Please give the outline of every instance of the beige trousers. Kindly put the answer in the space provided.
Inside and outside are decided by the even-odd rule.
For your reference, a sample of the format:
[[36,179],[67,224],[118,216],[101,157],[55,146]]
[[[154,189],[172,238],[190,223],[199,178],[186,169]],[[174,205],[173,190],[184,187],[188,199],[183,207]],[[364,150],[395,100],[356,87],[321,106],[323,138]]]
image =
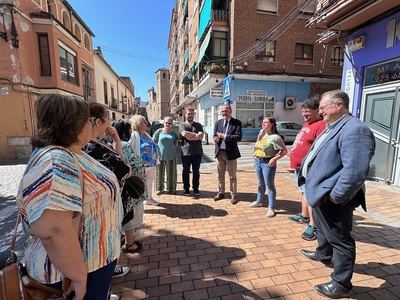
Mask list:
[[229,176],[230,184],[230,189],[231,197],[236,197],[237,191],[237,179],[236,175],[237,167],[237,161],[236,159],[232,160],[228,160],[228,159],[226,151],[219,151],[217,158],[218,181],[218,185],[219,193],[225,193],[225,172],[227,171]]

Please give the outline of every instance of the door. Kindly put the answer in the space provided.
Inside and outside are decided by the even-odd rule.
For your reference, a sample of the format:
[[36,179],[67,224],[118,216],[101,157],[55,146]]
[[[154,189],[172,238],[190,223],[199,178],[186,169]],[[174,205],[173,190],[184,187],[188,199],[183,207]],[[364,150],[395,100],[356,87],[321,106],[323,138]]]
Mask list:
[[396,90],[367,94],[366,96],[364,120],[374,133],[376,144],[375,154],[371,161],[369,177],[384,181],[388,183],[400,184],[399,179],[399,137],[400,103],[399,88]]

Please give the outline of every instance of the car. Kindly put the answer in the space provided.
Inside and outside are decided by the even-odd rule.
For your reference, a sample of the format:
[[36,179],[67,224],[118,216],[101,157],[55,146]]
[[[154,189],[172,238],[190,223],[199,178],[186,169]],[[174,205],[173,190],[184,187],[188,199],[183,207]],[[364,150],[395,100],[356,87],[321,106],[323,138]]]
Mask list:
[[285,143],[292,143],[294,142],[297,135],[300,131],[302,127],[302,125],[298,123],[290,121],[278,121],[277,124],[277,129],[280,136],[281,136]]

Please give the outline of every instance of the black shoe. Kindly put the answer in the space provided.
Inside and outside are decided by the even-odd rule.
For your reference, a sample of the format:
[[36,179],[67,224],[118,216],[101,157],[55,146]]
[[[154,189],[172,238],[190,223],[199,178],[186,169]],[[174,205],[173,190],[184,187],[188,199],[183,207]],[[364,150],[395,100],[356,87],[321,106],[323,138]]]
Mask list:
[[348,289],[336,283],[331,281],[331,282],[320,284],[315,286],[314,288],[317,293],[324,296],[332,299],[345,298],[349,297],[351,294],[351,289]]
[[306,250],[302,249],[300,252],[302,255],[309,259],[320,262],[326,266],[329,267],[333,267],[332,261],[330,260],[321,260],[318,256],[316,252],[317,251]]
[[191,195],[189,190],[185,190],[184,192],[184,196],[190,196]]
[[214,201],[216,201],[220,200],[224,198],[224,193],[219,193],[221,192],[217,193],[215,197],[214,196]]
[[231,202],[231,204],[235,205],[236,204],[239,202],[237,198],[236,197],[232,197]]

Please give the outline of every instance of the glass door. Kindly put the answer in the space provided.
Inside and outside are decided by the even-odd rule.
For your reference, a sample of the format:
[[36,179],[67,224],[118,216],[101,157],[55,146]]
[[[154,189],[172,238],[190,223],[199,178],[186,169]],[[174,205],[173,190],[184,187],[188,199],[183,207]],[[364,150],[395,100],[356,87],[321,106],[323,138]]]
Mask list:
[[380,92],[367,94],[366,97],[364,121],[370,127],[374,134],[376,142],[375,154],[371,161],[370,171],[369,176],[376,179],[384,181],[387,183],[393,183],[398,184],[399,164],[399,147],[399,117],[400,111],[399,88],[397,90]]

